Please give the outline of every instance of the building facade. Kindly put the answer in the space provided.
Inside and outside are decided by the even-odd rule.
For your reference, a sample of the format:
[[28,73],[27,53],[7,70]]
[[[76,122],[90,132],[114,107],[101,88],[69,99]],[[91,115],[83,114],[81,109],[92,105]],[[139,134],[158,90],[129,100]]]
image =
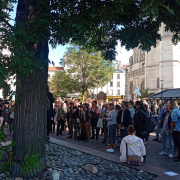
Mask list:
[[160,29],[161,39],[162,40],[157,42],[156,48],[152,47],[149,52],[145,52],[140,49],[136,48],[133,51],[133,55],[129,59],[129,65],[127,66],[126,73],[125,95],[125,99],[130,100],[137,100],[137,96],[134,92],[136,86],[138,86],[141,91],[148,88],[148,93],[157,93],[165,89],[180,88],[180,82],[177,77],[180,77],[180,43],[176,46],[172,44],[172,33],[168,32],[165,32],[165,26],[163,23]]
[[93,93],[93,94],[97,96],[100,92],[104,92],[106,95],[106,100],[108,101],[112,99],[118,99],[122,101],[124,99],[125,91],[125,71],[126,67],[124,64],[123,67],[121,61],[114,63],[115,71],[113,75],[112,76],[112,80],[109,82],[103,87],[99,87],[91,90]]

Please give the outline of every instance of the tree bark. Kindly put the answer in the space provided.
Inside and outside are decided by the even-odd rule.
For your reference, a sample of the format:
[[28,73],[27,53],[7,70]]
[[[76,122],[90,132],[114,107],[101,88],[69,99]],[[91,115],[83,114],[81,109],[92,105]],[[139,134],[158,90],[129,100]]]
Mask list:
[[[41,166],[38,171],[33,170],[33,176],[35,176],[42,172],[45,168],[45,148],[44,143],[46,142],[47,120],[48,99],[47,94],[48,90],[47,89],[48,67],[48,55],[49,51],[48,46],[48,40],[44,39],[44,44],[35,45],[35,49],[36,53],[43,53],[46,60],[47,61],[42,63],[44,63],[44,69],[36,68],[36,75],[30,74],[26,77],[21,77],[17,75],[17,79],[18,83],[16,87],[16,94],[15,115],[13,127],[13,141],[17,142],[17,145],[13,149],[13,154],[18,160],[23,160],[24,156],[27,152],[28,147],[33,146],[36,140],[40,137],[40,139],[38,142],[38,152],[40,155],[40,160]],[[18,20],[21,22],[25,22],[29,15],[29,10],[27,10],[27,2],[23,0],[18,0],[18,4],[16,16],[16,22],[18,26]],[[16,165],[10,167],[10,173],[15,176],[20,176],[26,178],[31,176],[29,172],[23,175],[22,176],[21,170],[22,168],[20,164],[16,163]],[[35,5],[37,1],[36,0],[32,0],[31,4]],[[32,155],[33,147],[31,150],[28,155]],[[33,14],[30,15],[33,16]],[[34,47],[34,45],[31,46]]]

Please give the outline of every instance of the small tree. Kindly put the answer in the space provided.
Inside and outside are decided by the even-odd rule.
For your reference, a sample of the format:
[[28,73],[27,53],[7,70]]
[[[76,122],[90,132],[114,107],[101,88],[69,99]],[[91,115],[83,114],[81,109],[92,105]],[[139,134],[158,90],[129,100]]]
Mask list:
[[149,88],[148,90],[148,88],[146,89],[141,92],[141,98],[144,98],[149,97],[155,94],[156,93],[148,93]]
[[70,68],[63,72],[56,72],[52,79],[52,84],[54,87],[62,92],[67,92],[71,93],[80,92],[82,95],[82,102],[84,102],[84,95],[87,90],[93,88],[97,87],[101,87],[108,83],[111,79],[113,73],[114,73],[115,69],[112,67],[111,62],[107,61],[103,59],[100,52],[87,53],[86,51],[76,47],[72,47],[74,48],[69,48],[68,52],[65,58],[64,59],[64,63]]

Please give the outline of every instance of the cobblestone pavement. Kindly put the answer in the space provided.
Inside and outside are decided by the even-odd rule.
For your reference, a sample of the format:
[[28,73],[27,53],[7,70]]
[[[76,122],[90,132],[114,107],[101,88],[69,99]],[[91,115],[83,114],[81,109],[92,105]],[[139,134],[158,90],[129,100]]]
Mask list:
[[[168,179],[172,179],[172,177],[170,177],[164,174],[164,172],[171,171],[175,172],[179,174],[180,170],[180,164],[178,163],[173,163],[173,159],[166,157],[168,156],[161,156],[157,154],[162,150],[162,144],[159,142],[155,142],[151,140],[155,137],[155,133],[152,133],[146,146],[147,154],[147,158],[146,163],[139,167],[135,167],[140,170],[139,171],[141,170],[157,175],[162,178],[156,178],[159,179],[164,179],[162,180]],[[87,148],[85,152],[88,154],[92,154],[96,156],[104,154],[103,155],[102,157],[107,157],[115,162],[119,163],[119,157],[120,155],[119,148],[116,149],[115,152],[110,154],[105,151],[105,144],[101,143],[103,137],[99,135],[99,140],[90,140],[87,142],[70,139],[67,139],[67,132],[63,132],[63,135],[57,136],[55,134],[51,133],[51,139],[53,139],[57,140],[57,142],[56,142],[52,140],[52,142],[54,142],[58,144],[58,141],[60,142],[59,144],[64,146],[67,147],[81,151]],[[12,140],[12,137],[8,135],[6,140]],[[180,179],[180,176],[174,176],[173,179]],[[110,170],[105,170],[110,173],[112,171]],[[176,152],[173,154],[175,155],[178,153]],[[115,172],[118,173],[121,171],[117,172],[119,171]],[[69,145],[65,145],[68,144],[69,142]],[[103,175],[106,176],[106,174]]]

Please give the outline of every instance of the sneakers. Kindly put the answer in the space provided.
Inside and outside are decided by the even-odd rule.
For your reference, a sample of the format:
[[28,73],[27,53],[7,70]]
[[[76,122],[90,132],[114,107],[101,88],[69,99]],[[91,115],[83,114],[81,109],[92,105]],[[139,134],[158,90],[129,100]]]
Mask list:
[[110,152],[111,153],[116,151],[113,149],[107,149],[106,152]]
[[163,151],[158,154],[160,155],[168,155],[166,154],[168,153]]
[[173,158],[173,154],[169,153],[169,157],[168,155],[169,158]]
[[156,138],[151,141],[160,141],[158,140],[160,139]]
[[112,144],[110,144],[110,145],[105,148],[107,149],[112,149]]

